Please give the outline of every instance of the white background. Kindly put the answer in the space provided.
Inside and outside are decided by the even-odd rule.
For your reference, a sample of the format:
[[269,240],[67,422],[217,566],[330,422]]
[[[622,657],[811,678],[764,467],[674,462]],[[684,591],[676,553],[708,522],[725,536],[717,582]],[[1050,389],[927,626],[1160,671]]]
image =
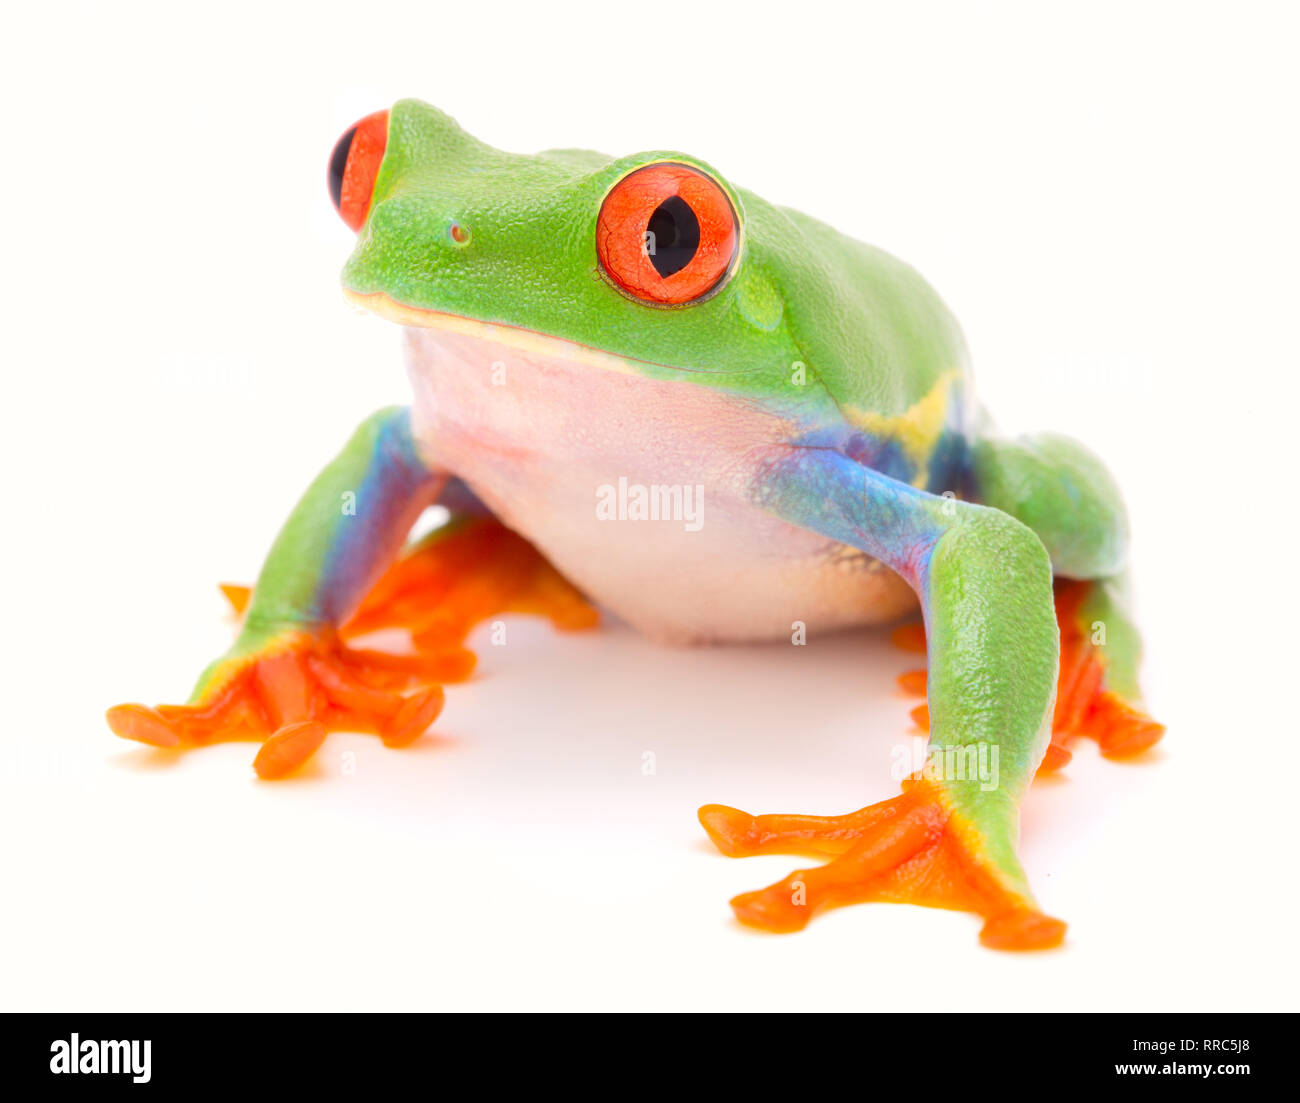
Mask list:
[[[1296,706],[1294,426],[1297,391],[1297,20],[1282,4],[818,5],[475,3],[82,7],[8,16],[3,81],[4,644],[0,774],[0,1006],[24,1009],[310,1008],[1295,1009]],[[108,704],[178,700],[231,635],[214,582],[249,579],[295,496],[367,411],[407,397],[396,329],[343,307],[336,278],[352,241],[325,196],[324,163],[337,136],[358,117],[410,94],[437,104],[501,148],[682,149],[705,157],[733,180],[900,254],[929,277],[966,327],[982,395],[1007,430],[1054,428],[1083,438],[1106,458],[1129,496],[1151,707],[1170,727],[1163,747],[1139,765],[1107,764],[1085,743],[1062,779],[1035,787],[1024,810],[1024,857],[1045,909],[1072,923],[1065,949],[1015,957],[980,950],[972,916],[891,905],[839,909],[795,937],[764,937],[733,924],[727,898],[783,877],[800,859],[728,860],[710,850],[693,814],[715,800],[757,811],[839,812],[892,795],[891,751],[908,737],[907,702],[892,682],[911,662],[874,635],[812,640],[809,647],[663,652],[621,630],[561,639],[537,622],[513,623],[508,647],[482,646],[479,678],[454,689],[434,733],[403,753],[361,736],[332,735],[308,776],[273,786],[254,780],[251,744],[222,745],[177,759],[113,739],[101,719]]]

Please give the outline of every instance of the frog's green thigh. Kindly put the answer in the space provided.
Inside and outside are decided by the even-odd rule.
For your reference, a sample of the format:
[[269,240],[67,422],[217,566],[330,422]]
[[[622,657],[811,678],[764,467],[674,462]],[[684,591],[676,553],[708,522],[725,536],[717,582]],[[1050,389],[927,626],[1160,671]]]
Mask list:
[[1109,758],[1137,754],[1159,739],[1164,729],[1146,714],[1138,683],[1141,643],[1131,610],[1127,573],[1128,525],[1121,494],[1105,466],[1083,446],[1061,435],[1043,434],[1010,439],[984,438],[972,446],[972,496],[978,501],[1012,515],[1035,531],[1049,551],[1057,584],[1057,604],[1062,636],[1062,665],[1051,764],[1058,767],[1070,757],[1062,752],[1074,734],[1094,735]]
[[975,442],[972,449],[973,499],[1011,515],[1035,531],[1049,552],[1055,576],[1091,580],[1115,575],[1124,569],[1128,546],[1128,523],[1120,492],[1104,465],[1081,445],[1063,436],[1044,434],[1005,440],[989,437]]
[[871,554],[899,573],[916,590],[924,610],[930,650],[929,700],[932,725],[929,765],[901,796],[842,817],[752,816],[718,805],[701,809],[701,821],[720,848],[728,854],[814,850],[841,855],[823,867],[799,871],[765,890],[735,898],[733,906],[742,921],[775,931],[800,929],[819,908],[868,900],[899,900],[977,912],[986,918],[981,940],[998,948],[1027,949],[1057,945],[1065,925],[1039,912],[1016,853],[1019,805],[1049,744],[1058,642],[1049,560],[1042,543],[1027,527],[1001,511],[934,496],[893,480],[828,449],[791,448],[771,458],[755,494],[761,504],[786,519]]
[[[393,747],[408,744],[424,732],[442,708],[442,682],[462,680],[473,668],[475,658],[460,645],[474,623],[503,611],[541,612],[563,627],[583,627],[592,620],[589,607],[526,542],[452,493],[448,502],[462,514],[399,557],[414,522],[453,480],[426,467],[415,447],[406,408],[392,408],[369,417],[303,495],[275,541],[252,593],[231,586],[226,593],[244,614],[240,635],[228,653],[205,669],[187,705],[122,705],[109,710],[108,721],[116,734],[158,746],[181,747],[239,738],[264,741],[254,765],[261,778],[281,777],[303,764],[333,730],[375,732]],[[348,638],[380,627],[409,628],[418,652],[411,656],[349,647]]]

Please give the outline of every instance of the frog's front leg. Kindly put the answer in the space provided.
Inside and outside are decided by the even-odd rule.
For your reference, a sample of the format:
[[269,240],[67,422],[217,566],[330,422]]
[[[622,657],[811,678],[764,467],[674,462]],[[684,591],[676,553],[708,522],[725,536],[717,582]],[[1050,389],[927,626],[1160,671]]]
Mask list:
[[442,709],[441,683],[466,677],[474,657],[457,646],[413,655],[395,655],[349,648],[338,632],[394,560],[417,517],[437,496],[447,476],[429,469],[416,452],[406,408],[384,409],[363,422],[341,453],[312,483],[280,532],[259,577],[239,635],[232,649],[205,670],[186,705],[151,708],[131,703],[108,710],[108,723],[118,735],[158,746],[189,746],[227,739],[251,738],[265,742],[254,763],[261,777],[280,777],[302,764],[331,730],[373,731],[395,746],[418,738]]
[[931,495],[894,481],[829,449],[790,448],[772,457],[764,467],[754,494],[761,504],[790,521],[867,552],[898,572],[917,591],[924,612],[930,651],[928,690],[932,729],[928,768],[901,796],[841,817],[753,816],[715,804],[700,810],[701,821],[719,848],[730,855],[817,851],[839,855],[824,866],[798,871],[770,888],[733,899],[732,906],[742,922],[775,931],[799,930],[822,907],[873,900],[904,901],[976,912],[986,918],[981,941],[1001,949],[1033,949],[1058,945],[1066,925],[1040,913],[1016,854],[1019,804],[1048,746],[1058,655],[1050,563],[1042,543],[1026,526],[1000,511]]

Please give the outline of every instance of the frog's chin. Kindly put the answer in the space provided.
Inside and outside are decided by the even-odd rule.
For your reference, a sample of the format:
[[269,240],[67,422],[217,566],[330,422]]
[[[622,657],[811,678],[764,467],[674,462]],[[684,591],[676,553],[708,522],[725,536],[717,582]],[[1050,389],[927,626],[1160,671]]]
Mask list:
[[484,321],[453,313],[415,307],[398,302],[382,292],[360,293],[344,287],[344,299],[352,305],[406,327],[450,332],[554,360],[589,366],[631,375],[641,375],[647,366],[664,368],[668,366],[624,357],[571,340],[510,324]]

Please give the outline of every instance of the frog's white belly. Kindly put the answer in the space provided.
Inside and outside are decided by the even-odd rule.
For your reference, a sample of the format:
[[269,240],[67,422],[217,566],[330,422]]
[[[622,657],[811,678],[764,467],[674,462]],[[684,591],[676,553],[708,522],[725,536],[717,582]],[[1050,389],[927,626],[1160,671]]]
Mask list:
[[[431,465],[459,476],[504,523],[530,540],[585,594],[653,639],[677,643],[789,638],[797,621],[814,632],[895,619],[915,605],[910,588],[881,564],[752,505],[749,494],[756,457],[786,439],[782,421],[732,397],[691,383],[659,381],[613,369],[575,345],[546,338],[523,342],[493,326],[488,334],[417,328],[406,329],[407,362],[415,394],[413,422],[421,453]],[[658,498],[660,519],[640,519],[639,502]]]

